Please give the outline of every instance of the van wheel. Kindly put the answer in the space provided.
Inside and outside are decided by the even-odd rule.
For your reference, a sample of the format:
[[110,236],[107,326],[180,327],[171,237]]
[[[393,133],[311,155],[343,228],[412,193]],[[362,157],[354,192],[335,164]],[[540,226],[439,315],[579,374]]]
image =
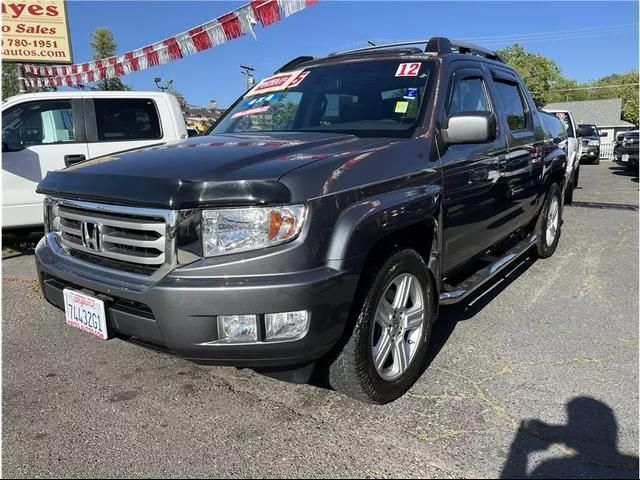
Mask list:
[[377,404],[385,404],[402,396],[418,379],[424,367],[431,331],[435,302],[431,277],[422,258],[415,250],[405,249],[392,255],[378,268],[371,268],[369,275],[362,279],[366,282],[364,296],[354,311],[355,324],[341,351],[329,367],[329,383],[335,390],[361,401]]
[[537,235],[536,246],[537,253],[539,258],[547,258],[553,255],[557,247],[561,233],[562,219],[562,213],[561,190],[557,183],[553,183],[550,187],[543,207],[536,222],[535,234]]

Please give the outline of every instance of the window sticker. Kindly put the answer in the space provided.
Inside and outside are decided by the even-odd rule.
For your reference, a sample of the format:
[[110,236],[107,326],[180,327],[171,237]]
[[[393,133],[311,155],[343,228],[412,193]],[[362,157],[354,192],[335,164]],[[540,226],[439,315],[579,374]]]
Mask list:
[[301,70],[296,70],[296,71],[281,73],[263,79],[248,92],[248,95],[256,95],[256,94],[273,92],[285,90],[292,82],[297,81],[296,85],[302,81],[306,75],[299,79],[299,77],[305,71]]
[[271,107],[268,104],[267,106],[257,107],[237,112],[233,114],[231,118],[236,118],[254,114],[267,112],[266,111]]
[[306,77],[309,73],[309,71],[304,71],[301,73],[296,77],[294,79],[287,87],[288,88],[292,88],[298,86]]
[[398,68],[395,75],[397,77],[403,77],[407,76],[414,77],[418,75],[421,66],[421,62],[417,62],[413,63],[403,63],[399,64]]
[[405,93],[403,97],[405,99],[411,100],[415,100],[417,98],[418,94],[418,88],[405,88]]
[[409,103],[408,101],[397,101],[395,108],[395,113],[400,113],[404,114],[407,112]]

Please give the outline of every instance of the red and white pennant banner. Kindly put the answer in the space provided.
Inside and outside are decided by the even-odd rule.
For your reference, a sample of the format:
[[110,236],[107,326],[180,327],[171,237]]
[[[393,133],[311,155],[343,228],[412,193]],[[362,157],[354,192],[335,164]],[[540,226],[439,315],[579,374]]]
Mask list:
[[146,69],[191,55],[213,47],[247,34],[256,35],[252,27],[259,22],[266,27],[281,20],[283,15],[287,17],[319,1],[320,0],[251,0],[251,2],[215,19],[167,39],[139,49],[128,52],[120,56],[79,64],[69,65],[45,66],[29,64],[21,65],[28,84],[34,88],[61,86],[72,86],[119,77],[132,72]]

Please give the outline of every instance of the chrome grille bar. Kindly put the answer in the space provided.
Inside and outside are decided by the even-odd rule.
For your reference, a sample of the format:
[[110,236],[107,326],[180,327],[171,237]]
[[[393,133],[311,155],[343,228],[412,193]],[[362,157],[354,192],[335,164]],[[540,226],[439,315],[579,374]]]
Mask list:
[[[110,211],[109,206],[93,204],[87,207],[81,203],[71,204],[62,201],[52,206],[53,229],[57,231],[61,246],[70,253],[79,252],[93,257],[97,257],[123,263],[120,269],[127,270],[127,265],[147,267],[156,271],[173,259],[173,255],[167,255],[173,246],[172,235],[168,234],[169,230],[167,224],[168,215],[162,211],[157,215],[147,215],[145,209],[131,208],[129,212],[125,207],[113,207],[114,211]],[[100,245],[97,249],[83,239],[83,225],[86,221],[96,225],[100,232]]]

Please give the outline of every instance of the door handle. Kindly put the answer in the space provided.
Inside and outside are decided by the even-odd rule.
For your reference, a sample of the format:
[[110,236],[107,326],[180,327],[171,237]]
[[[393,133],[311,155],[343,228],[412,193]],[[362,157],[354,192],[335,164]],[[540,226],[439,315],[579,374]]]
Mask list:
[[70,155],[65,155],[64,158],[65,166],[70,166],[75,164],[86,160],[86,156],[83,154],[72,154]]

